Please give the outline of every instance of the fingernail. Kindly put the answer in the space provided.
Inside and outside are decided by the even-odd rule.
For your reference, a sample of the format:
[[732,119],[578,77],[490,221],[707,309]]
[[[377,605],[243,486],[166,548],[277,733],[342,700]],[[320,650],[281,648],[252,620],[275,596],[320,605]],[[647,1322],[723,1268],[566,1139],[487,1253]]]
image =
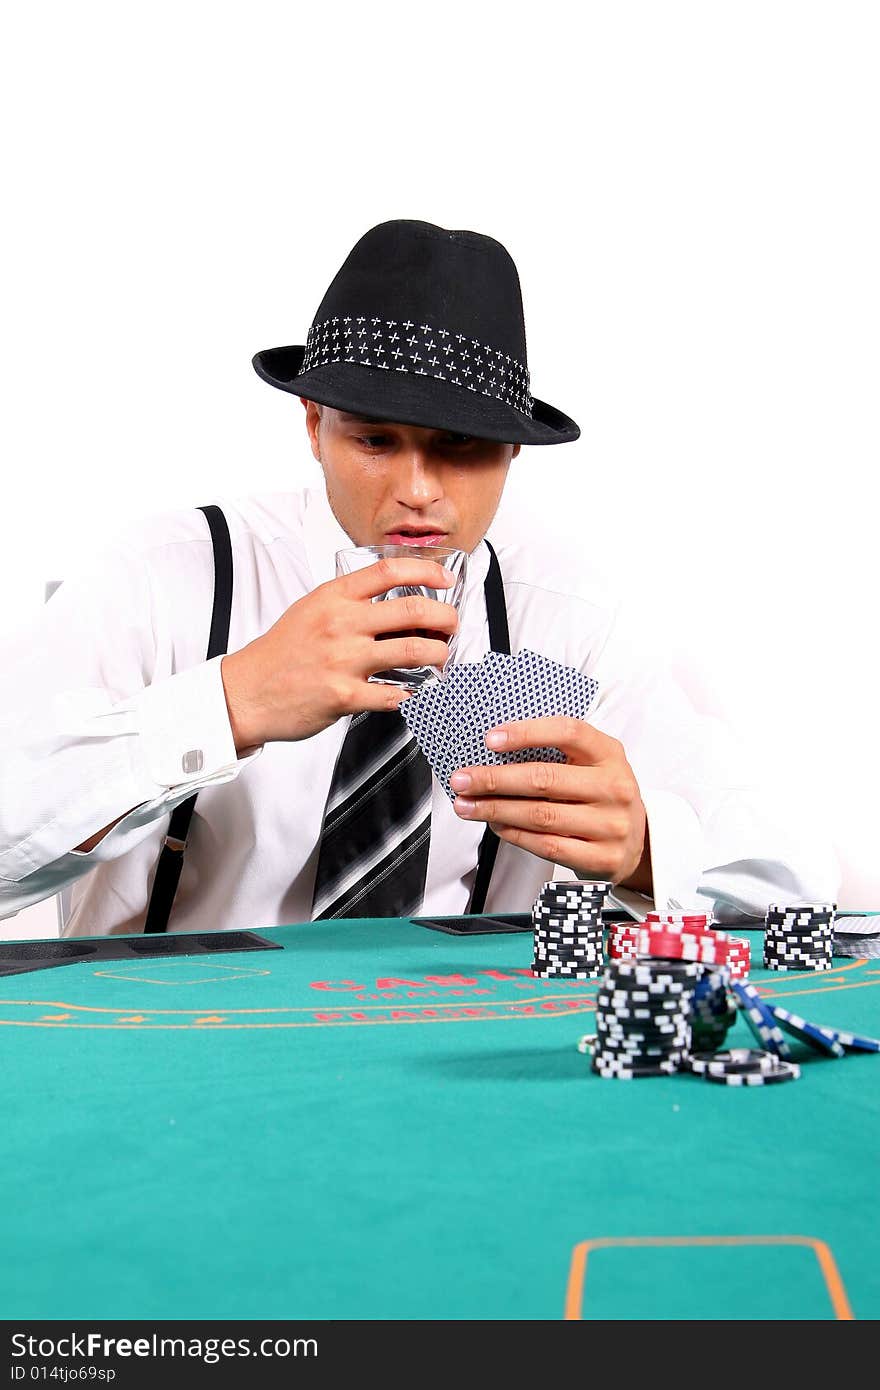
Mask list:
[[473,800],[467,799],[457,796],[454,802],[454,808],[459,815],[468,816],[472,814],[475,809],[476,804]]
[[509,740],[508,732],[501,730],[494,730],[487,733],[485,740],[487,745],[491,748],[497,749],[506,746]]
[[454,790],[459,791],[466,791],[471,787],[472,780],[471,776],[465,772],[458,771],[453,774],[450,780]]

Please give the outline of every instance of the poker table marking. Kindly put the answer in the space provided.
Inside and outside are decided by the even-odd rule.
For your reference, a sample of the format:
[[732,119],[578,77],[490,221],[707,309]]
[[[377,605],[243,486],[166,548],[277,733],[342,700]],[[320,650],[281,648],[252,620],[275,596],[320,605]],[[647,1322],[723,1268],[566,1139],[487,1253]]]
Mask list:
[[752,1236],[689,1236],[596,1238],[579,1243],[573,1251],[564,1314],[565,1321],[583,1319],[584,1291],[589,1254],[605,1249],[694,1248],[761,1246],[799,1246],[811,1250],[815,1255],[837,1320],[855,1320],[844,1285],[832,1253],[826,1242],[807,1236],[756,1235]]
[[801,995],[830,993],[840,990],[865,988],[875,986],[880,982],[880,971],[873,969],[866,970],[866,975],[879,977],[853,982],[840,983],[836,976],[843,971],[859,967],[863,968],[869,965],[870,961],[866,959],[856,959],[849,964],[831,972],[825,972],[824,978],[827,982],[818,987],[790,990],[770,989],[765,981],[757,985],[759,994],[776,998],[795,997]]
[[[236,979],[244,979],[268,975],[270,970],[251,967],[227,967],[212,961],[211,969],[223,972],[222,974],[205,974],[194,977],[164,979],[155,975],[134,974],[130,973],[131,968],[97,969],[93,972],[98,977],[143,983],[155,984],[168,987],[180,987],[186,985],[223,982]],[[176,966],[177,962],[164,960],[155,962],[154,969],[159,966]],[[181,974],[179,968],[174,974]]]
[[[440,1003],[421,1010],[389,1008],[385,1005],[361,1004],[346,1017],[336,1016],[333,1010],[296,1007],[291,1008],[228,1010],[219,1007],[203,1010],[108,1008],[39,998],[27,1000],[0,999],[0,1010],[58,1009],[65,1012],[33,1019],[0,1015],[0,1026],[51,1028],[67,1025],[79,1029],[130,1029],[137,1028],[176,1030],[210,1026],[214,1030],[338,1027],[504,1021],[526,1018],[539,1019],[594,1011],[597,984],[593,980],[563,994],[553,993],[554,982],[547,981],[548,990],[539,995],[474,1007]],[[880,969],[864,970],[871,962],[857,958],[813,978],[820,982],[811,988],[789,989],[771,988],[766,981],[757,987],[764,997],[782,998],[880,986]],[[212,969],[228,970],[228,974],[181,978],[174,981],[104,969],[91,972],[95,977],[148,985],[202,985],[271,975],[270,969],[216,966],[212,961]],[[875,978],[841,982],[839,977],[857,969]],[[81,1015],[115,1014],[114,1022],[96,1022]],[[159,961],[157,965],[181,973],[181,961]],[[310,1015],[310,1018],[259,1020],[267,1015]],[[500,972],[492,972],[496,980]]]
[[[632,1318],[843,1318],[845,1307],[864,1320],[880,1313],[880,1232],[869,1222],[880,1133],[877,1057],[804,1055],[802,1079],[791,1086],[729,1090],[683,1075],[623,1083],[593,1077],[576,1041],[590,1027],[598,983],[534,979],[528,933],[453,937],[400,919],[306,924],[257,930],[285,948],[246,963],[236,954],[82,963],[0,979],[0,1103],[6,1120],[1,1171],[16,1198],[0,1211],[0,1307],[7,1318],[499,1318],[601,1321]],[[750,932],[755,984],[767,998],[810,997],[802,1011],[817,1022],[877,1034],[879,969],[876,960],[847,960],[815,975],[763,971],[760,932]],[[742,1019],[732,1029],[731,1045],[752,1044]]]

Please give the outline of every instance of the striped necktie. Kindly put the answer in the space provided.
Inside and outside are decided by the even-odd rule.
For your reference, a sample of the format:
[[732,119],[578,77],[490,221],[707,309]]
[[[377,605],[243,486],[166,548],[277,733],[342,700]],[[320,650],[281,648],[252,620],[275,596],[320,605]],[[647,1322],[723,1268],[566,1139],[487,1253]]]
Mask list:
[[429,851],[432,780],[429,765],[399,713],[394,712],[362,712],[352,718],[334,772],[325,813],[312,908],[312,920],[335,918],[409,917],[421,909]]
[[[312,919],[412,916],[422,908],[429,848],[432,784],[430,767],[398,712],[363,712],[352,718],[337,761],[326,806],[312,906]],[[511,649],[502,576],[497,556],[488,540],[483,539],[490,557],[484,587],[491,650],[509,654]],[[499,841],[487,825],[481,843],[469,913],[483,912]]]

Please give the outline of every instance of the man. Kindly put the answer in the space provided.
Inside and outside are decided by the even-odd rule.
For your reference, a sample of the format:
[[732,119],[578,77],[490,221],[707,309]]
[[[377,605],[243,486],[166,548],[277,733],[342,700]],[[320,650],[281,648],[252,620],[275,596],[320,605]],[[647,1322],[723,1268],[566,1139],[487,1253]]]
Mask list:
[[[267,350],[253,360],[262,378],[302,399],[311,447],[327,489],[223,504],[232,537],[234,586],[228,653],[204,660],[216,572],[211,540],[198,510],[154,519],[123,538],[87,577],[63,585],[46,608],[40,632],[7,652],[0,836],[0,915],[73,885],[68,934],[142,931],[170,812],[198,793],[179,885],[166,896],[173,931],[244,928],[325,917],[467,912],[487,824],[500,843],[489,877],[486,910],[526,910],[553,871],[606,880],[665,902],[703,896],[719,915],[762,912],[771,899],[829,898],[837,888],[833,869],[777,825],[746,784],[724,730],[698,717],[652,653],[641,647],[581,555],[574,564],[539,544],[501,546],[497,557],[513,651],[528,647],[595,677],[600,691],[589,721],[546,719],[510,724],[487,735],[495,748],[560,747],[567,761],[460,770],[454,809],[427,769],[396,710],[405,695],[368,677],[390,665],[442,664],[456,617],[446,605],[425,599],[371,599],[401,584],[441,585],[443,572],[431,561],[399,558],[337,580],[334,553],[353,544],[440,544],[465,550],[471,558],[456,659],[477,661],[490,647],[489,584],[496,558],[485,538],[520,446],[570,442],[579,436],[574,420],[530,394],[519,280],[508,252],[491,238],[408,220],[376,226],[357,243],[324,296],[304,346]],[[354,814],[366,839],[330,832]],[[165,855],[181,860],[173,828]]]

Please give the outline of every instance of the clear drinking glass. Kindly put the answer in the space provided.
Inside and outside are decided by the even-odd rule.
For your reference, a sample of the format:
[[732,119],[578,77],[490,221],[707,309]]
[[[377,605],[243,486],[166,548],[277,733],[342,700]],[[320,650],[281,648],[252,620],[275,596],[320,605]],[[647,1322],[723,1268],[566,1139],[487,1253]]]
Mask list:
[[[420,594],[428,598],[453,605],[459,615],[459,627],[449,640],[447,658],[442,667],[393,668],[371,675],[370,680],[399,686],[411,690],[417,689],[429,679],[442,676],[443,671],[453,661],[460,628],[467,570],[467,555],[464,551],[434,546],[402,545],[375,545],[342,550],[336,553],[336,577],[355,572],[377,562],[383,558],[427,559],[438,563],[455,575],[455,584],[445,589],[436,589],[422,585],[409,585],[397,586],[373,598],[372,602]],[[394,635],[425,635],[416,629]]]

